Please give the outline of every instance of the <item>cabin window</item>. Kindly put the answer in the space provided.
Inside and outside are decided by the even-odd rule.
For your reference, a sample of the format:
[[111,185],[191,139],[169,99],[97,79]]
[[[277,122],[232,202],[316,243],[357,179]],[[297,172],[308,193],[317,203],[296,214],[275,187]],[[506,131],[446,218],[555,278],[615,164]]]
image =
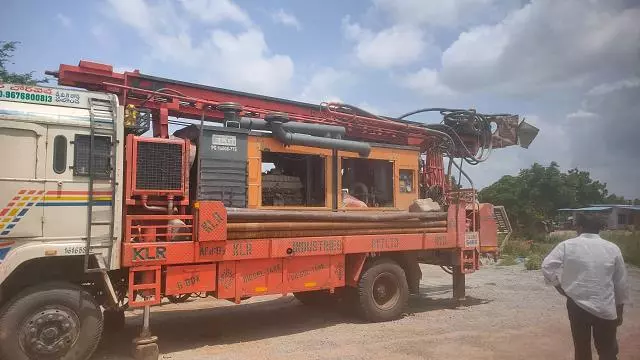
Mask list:
[[282,153],[263,151],[262,156],[262,206],[297,206],[320,207],[325,206],[325,191],[326,187],[325,180],[325,158],[317,155]]
[[[108,178],[111,171],[110,159],[111,153],[111,138],[107,136],[94,136],[94,153],[92,167],[93,176],[97,178]],[[90,135],[84,135],[76,134],[74,141],[74,155],[73,176],[89,176],[89,169],[90,139]]]
[[407,169],[400,169],[399,172],[399,189],[400,193],[413,193],[415,189],[414,186],[414,171]]
[[386,160],[365,159],[357,158],[344,158],[342,161],[342,188],[348,190],[349,195],[353,196],[363,202],[369,207],[394,207],[393,176],[393,162]]
[[67,140],[65,136],[61,135],[57,135],[54,139],[53,144],[53,169],[55,173],[60,174],[64,173],[66,171],[67,163]]

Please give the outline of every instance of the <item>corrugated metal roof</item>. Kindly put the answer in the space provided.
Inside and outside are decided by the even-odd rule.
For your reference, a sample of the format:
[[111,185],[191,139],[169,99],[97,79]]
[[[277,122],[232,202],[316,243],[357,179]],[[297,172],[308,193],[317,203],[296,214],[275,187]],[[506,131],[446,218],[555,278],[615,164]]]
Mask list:
[[608,206],[590,206],[592,207],[587,207],[572,209],[558,209],[558,211],[603,211],[612,209],[612,207]]
[[591,207],[603,207],[601,206],[609,207],[626,209],[635,210],[640,210],[640,205],[617,204],[590,204]]
[[635,208],[640,208],[640,206],[638,205],[620,204],[589,204],[590,207],[598,206],[615,207],[630,208],[628,207]]

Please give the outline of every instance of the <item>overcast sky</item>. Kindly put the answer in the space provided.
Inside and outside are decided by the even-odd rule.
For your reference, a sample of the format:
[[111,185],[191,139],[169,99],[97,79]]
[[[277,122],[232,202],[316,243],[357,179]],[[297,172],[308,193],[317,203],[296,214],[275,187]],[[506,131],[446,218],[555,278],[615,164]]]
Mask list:
[[594,177],[608,183],[610,191],[632,198],[640,198],[640,0],[465,0],[281,1],[180,0],[32,1],[4,0],[0,40],[22,41],[12,69],[18,71],[56,69],[59,63],[76,64],[82,58],[114,65],[119,70],[140,69],[143,73],[240,90],[313,102],[340,100],[386,115],[397,115],[420,107],[447,106],[477,109],[481,112],[508,112],[520,114],[542,130],[529,150],[511,148],[495,151],[488,161],[470,170],[477,186],[485,186],[507,174],[514,174],[536,161],[545,164],[556,161],[565,169],[576,167],[590,171]]

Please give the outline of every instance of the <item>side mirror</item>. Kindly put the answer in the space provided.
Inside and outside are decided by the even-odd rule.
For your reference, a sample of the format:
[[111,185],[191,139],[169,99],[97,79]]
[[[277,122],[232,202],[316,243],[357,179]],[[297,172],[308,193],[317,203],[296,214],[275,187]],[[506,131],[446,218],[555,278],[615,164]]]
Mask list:
[[517,143],[523,148],[527,149],[536,137],[538,135],[539,129],[523,120],[519,125],[517,131]]

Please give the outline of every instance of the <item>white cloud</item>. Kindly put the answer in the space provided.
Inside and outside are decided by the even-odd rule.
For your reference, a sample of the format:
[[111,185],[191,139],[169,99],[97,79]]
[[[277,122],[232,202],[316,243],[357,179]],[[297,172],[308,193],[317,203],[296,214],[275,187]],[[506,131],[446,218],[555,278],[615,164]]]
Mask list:
[[369,104],[369,103],[365,101],[358,104],[356,106],[363,110],[364,110],[375,115],[380,115],[382,114],[382,110],[380,110],[377,106]]
[[379,12],[387,14],[397,23],[423,24],[451,28],[455,28],[480,19],[486,20],[487,15],[499,13],[506,6],[497,6],[497,0],[453,0],[439,1],[409,0],[374,0],[374,6]]
[[[109,0],[110,7],[108,10],[111,15],[134,29],[149,48],[149,56],[154,61],[180,69],[193,76],[190,80],[272,95],[280,95],[287,92],[294,72],[294,64],[289,56],[271,53],[263,34],[258,28],[250,25],[251,21],[243,10],[230,1],[163,2],[159,3],[142,0]],[[211,25],[224,20],[234,21],[249,27],[236,33],[227,31]],[[155,21],[139,21],[142,15]],[[193,26],[198,25],[198,37],[192,36],[195,32]],[[205,12],[219,10],[215,15]]]
[[89,30],[90,33],[100,46],[104,48],[112,48],[118,46],[118,41],[106,26],[103,23],[97,22],[92,24]]
[[427,47],[424,34],[422,30],[413,26],[395,25],[377,32],[364,28],[359,23],[351,23],[350,18],[348,16],[343,19],[343,31],[346,38],[355,41],[356,43],[354,52],[359,61],[365,65],[374,68],[387,68],[406,65],[410,64],[420,59]]
[[215,24],[224,21],[232,21],[247,26],[251,26],[252,22],[248,14],[241,8],[230,0],[180,0],[185,9],[194,17],[198,18],[201,20]]
[[72,26],[72,22],[70,18],[60,13],[56,13],[56,18],[60,23],[63,27],[67,28],[71,28]]
[[571,151],[575,163],[589,169],[595,178],[607,183],[609,191],[632,198],[640,198],[640,167],[636,166],[637,162],[636,156],[640,151],[640,125],[638,121],[638,115],[640,111],[640,86],[634,86],[626,87],[622,86],[613,91],[609,91],[587,96],[583,104],[584,110],[598,116],[582,118],[579,124],[572,127],[571,132],[572,136],[567,138],[571,145]]
[[510,14],[497,24],[476,27],[460,34],[457,40],[442,54],[442,78],[451,88],[473,90],[490,89],[508,92],[536,92],[559,87],[569,87],[589,83],[608,73],[628,70],[637,66],[637,51],[640,40],[640,8],[625,9],[616,7],[615,2],[595,1],[569,0],[565,1],[537,0]]
[[427,96],[437,97],[438,96],[449,96],[454,94],[454,92],[440,81],[439,74],[436,70],[425,68],[423,68],[415,73],[404,76],[401,80],[401,85],[410,89],[415,90]]
[[317,70],[311,77],[309,81],[304,87],[300,95],[300,100],[314,103],[327,102],[343,102],[339,95],[340,90],[350,85],[353,79],[350,73],[343,71],[339,71],[330,67]]
[[578,109],[578,110],[574,112],[567,115],[567,118],[572,119],[590,118],[599,116],[597,114],[587,111],[583,109]]
[[640,77],[630,77],[630,78],[622,80],[617,81],[612,83],[606,83],[598,85],[592,88],[587,94],[590,95],[604,95],[616,91],[624,89],[628,89],[640,86]]
[[292,27],[298,30],[302,29],[301,23],[299,21],[293,14],[287,12],[283,9],[280,9],[273,13],[272,14],[272,20],[276,23],[282,24],[283,25]]

